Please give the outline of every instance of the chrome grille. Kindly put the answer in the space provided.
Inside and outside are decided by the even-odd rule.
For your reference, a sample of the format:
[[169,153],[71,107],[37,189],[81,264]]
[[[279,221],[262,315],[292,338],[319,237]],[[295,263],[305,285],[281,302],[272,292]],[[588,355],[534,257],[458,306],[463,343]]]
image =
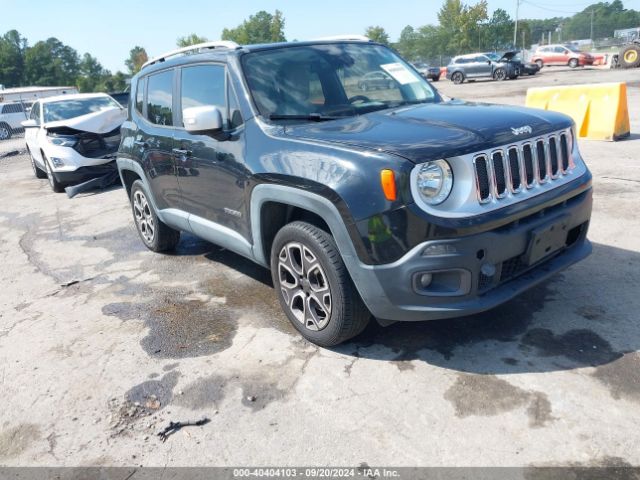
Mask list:
[[569,162],[570,154],[568,142],[567,135],[563,133],[560,135],[561,153],[561,159],[562,171],[567,171],[569,167]]
[[480,155],[474,159],[476,178],[476,186],[480,202],[483,203],[489,201],[491,197],[490,183],[488,166],[487,155]]
[[531,188],[534,185],[535,177],[533,161],[533,150],[531,144],[528,143],[523,145],[522,152],[523,150],[523,157],[524,167],[526,175],[526,184],[527,188]]
[[522,181],[520,159],[518,148],[514,147],[508,148],[508,154],[509,168],[511,183],[511,190],[513,193],[517,193],[521,190],[522,186]]
[[480,204],[489,202],[493,199],[499,200],[508,196],[512,196],[567,175],[574,165],[571,159],[571,139],[567,130],[554,134],[491,151],[491,153],[481,153],[474,156],[474,163],[477,197]]
[[506,171],[504,163],[504,155],[502,151],[497,151],[492,153],[492,163],[493,177],[495,188],[495,194],[496,198],[502,198],[506,195],[507,185]]
[[547,163],[546,148],[545,141],[541,139],[536,141],[537,175],[537,179],[540,184],[546,183],[548,174]]

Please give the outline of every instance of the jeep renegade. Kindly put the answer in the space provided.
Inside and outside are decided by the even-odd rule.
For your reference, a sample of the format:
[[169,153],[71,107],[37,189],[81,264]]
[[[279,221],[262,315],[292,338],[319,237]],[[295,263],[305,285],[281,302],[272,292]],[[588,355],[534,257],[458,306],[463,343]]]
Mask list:
[[[303,42],[242,46],[229,42],[213,42],[171,52],[149,61],[133,79],[127,122],[123,125],[117,163],[141,240],[156,253],[176,247],[181,231],[189,232],[250,259],[271,270],[274,287],[285,314],[303,336],[321,346],[335,345],[360,333],[373,315],[380,323],[460,317],[493,308],[587,256],[591,248],[586,236],[592,205],[591,175],[579,153],[571,118],[549,111],[447,100],[393,50],[364,38],[345,37]],[[362,80],[381,72],[387,82],[363,93]]]

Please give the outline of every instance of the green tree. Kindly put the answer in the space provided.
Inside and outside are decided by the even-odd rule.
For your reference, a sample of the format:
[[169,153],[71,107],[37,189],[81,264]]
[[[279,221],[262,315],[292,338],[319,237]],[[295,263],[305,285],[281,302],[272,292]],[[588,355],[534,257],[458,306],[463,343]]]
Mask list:
[[394,46],[402,56],[412,61],[415,61],[419,59],[417,53],[417,46],[420,39],[420,36],[412,26],[408,25],[403,28],[397,43]]
[[97,59],[88,53],[85,53],[82,58],[79,65],[80,75],[77,80],[77,85],[80,92],[92,92],[96,91],[97,87],[103,80],[105,76],[110,75],[110,73],[104,69]]
[[365,36],[374,41],[385,45],[389,45],[389,37],[384,28],[380,26],[369,26],[365,32]]
[[445,54],[458,54],[464,52],[473,50],[477,47],[480,24],[484,21],[488,19],[487,10],[487,4],[486,0],[480,0],[477,4],[470,6],[466,5],[460,0],[446,0],[438,13],[438,18],[442,32],[440,32],[440,38],[449,39],[442,46]]
[[8,88],[22,85],[24,76],[24,58],[27,47],[27,40],[20,35],[18,31],[14,30],[10,30],[0,38],[0,83]]
[[206,37],[200,36],[194,33],[187,36],[179,37],[176,42],[177,47],[185,47],[202,43],[208,42],[208,39]]
[[25,83],[33,85],[51,86],[56,85],[75,85],[80,69],[80,63],[78,53],[72,48],[65,45],[57,39],[52,37],[44,41],[37,42],[34,46],[27,49],[25,55]]
[[506,11],[502,9],[496,9],[493,13],[491,18],[486,26],[481,33],[481,49],[486,49],[499,50],[508,48],[512,46],[513,40],[514,23]]
[[224,40],[230,40],[243,45],[259,43],[269,43],[286,41],[284,34],[284,25],[285,21],[281,11],[276,10],[273,15],[263,10],[251,16],[236,28],[230,29],[225,28],[222,33],[221,38]]
[[131,75],[135,75],[141,68],[144,63],[148,61],[148,56],[146,50],[142,47],[136,46],[130,51],[129,58],[125,60],[125,64],[129,70]]

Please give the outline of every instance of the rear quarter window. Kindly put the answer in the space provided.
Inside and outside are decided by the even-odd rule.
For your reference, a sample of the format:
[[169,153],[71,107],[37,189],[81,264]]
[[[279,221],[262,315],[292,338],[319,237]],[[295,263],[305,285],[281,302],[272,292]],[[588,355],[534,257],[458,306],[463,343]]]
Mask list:
[[137,83],[136,91],[135,110],[141,114],[143,113],[144,97],[144,93],[145,83],[146,77],[139,79]]

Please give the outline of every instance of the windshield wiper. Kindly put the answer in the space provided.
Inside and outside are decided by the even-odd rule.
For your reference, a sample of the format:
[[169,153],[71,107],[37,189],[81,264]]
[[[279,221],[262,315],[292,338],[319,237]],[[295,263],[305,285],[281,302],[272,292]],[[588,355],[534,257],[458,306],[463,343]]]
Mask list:
[[345,118],[345,116],[328,116],[317,113],[311,113],[306,115],[290,114],[270,114],[269,119],[272,120],[299,120],[318,121],[316,122],[334,120],[342,118]]

